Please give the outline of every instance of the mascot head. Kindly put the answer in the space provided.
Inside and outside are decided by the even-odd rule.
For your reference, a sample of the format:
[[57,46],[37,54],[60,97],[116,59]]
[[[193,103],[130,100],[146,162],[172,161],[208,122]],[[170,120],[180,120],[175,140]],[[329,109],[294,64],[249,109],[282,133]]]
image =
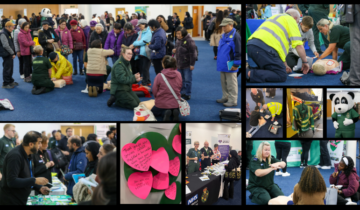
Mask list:
[[44,17],[52,17],[51,10],[47,8],[43,8],[41,11],[41,16]]
[[353,108],[354,104],[354,100],[353,102],[354,97],[354,93],[352,92],[341,92],[334,94],[330,94],[330,99],[333,101],[336,113],[340,113],[341,114],[346,112],[352,108]]

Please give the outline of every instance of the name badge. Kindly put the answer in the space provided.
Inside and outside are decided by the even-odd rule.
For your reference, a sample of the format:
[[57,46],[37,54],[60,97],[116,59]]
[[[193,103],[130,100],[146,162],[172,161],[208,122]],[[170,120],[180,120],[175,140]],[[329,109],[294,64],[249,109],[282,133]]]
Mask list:
[[340,113],[338,116],[339,117],[341,117]]
[[43,163],[43,160],[39,160],[39,163]]
[[80,31],[77,32],[80,33]]
[[263,166],[263,164],[260,164],[260,166]]
[[4,146],[9,147],[9,145],[7,144]]

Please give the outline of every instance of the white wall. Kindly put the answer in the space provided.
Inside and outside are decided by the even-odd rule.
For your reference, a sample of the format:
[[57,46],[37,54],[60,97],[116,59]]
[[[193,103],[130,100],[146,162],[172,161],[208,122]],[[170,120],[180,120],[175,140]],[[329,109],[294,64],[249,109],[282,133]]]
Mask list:
[[209,142],[209,147],[213,149],[214,144],[217,143],[218,139],[218,134],[230,134],[230,146],[232,146],[232,149],[237,150],[241,150],[241,126],[238,128],[232,128],[228,126],[223,125],[220,123],[186,123],[186,131],[191,131],[192,138],[192,145],[194,141],[199,141],[200,145],[199,144],[199,148],[203,147],[206,140]]

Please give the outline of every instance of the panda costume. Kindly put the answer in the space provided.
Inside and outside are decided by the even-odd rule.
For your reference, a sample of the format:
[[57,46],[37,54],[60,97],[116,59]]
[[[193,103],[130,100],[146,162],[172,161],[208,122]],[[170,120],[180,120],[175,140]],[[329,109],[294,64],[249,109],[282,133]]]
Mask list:
[[51,26],[53,28],[55,24],[53,20],[52,19],[52,15],[51,10],[47,8],[43,8],[41,11],[41,15],[40,26],[42,26],[42,22],[46,20],[47,21],[49,22],[49,26]]
[[334,94],[330,94],[330,98],[333,102],[334,103],[335,111],[332,115],[333,124],[336,130],[335,137],[336,138],[354,138],[355,134],[355,124],[358,120],[359,118],[359,114],[353,109],[354,103],[353,98],[354,100],[354,93],[352,92],[341,92]]

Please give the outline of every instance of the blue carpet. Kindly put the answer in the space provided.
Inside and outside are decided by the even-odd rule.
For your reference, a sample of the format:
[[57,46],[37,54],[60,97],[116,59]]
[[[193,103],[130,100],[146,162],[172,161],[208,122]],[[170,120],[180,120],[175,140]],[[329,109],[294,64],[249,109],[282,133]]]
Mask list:
[[212,205],[241,205],[242,196],[241,187],[242,180],[241,179],[237,181],[234,181],[234,195],[233,199],[226,200],[221,197]]
[[[327,138],[334,138],[335,136],[336,129],[334,128],[332,120],[327,120]],[[355,123],[355,138],[359,138],[360,136],[360,121],[359,121]]]
[[[19,71],[19,62],[17,57],[14,61],[14,72],[13,77],[20,85],[12,89],[0,89],[0,99],[8,98],[15,108],[13,111],[1,111],[1,120],[6,121],[132,121],[134,114],[133,110],[129,110],[118,107],[114,105],[110,108],[105,104],[111,95],[109,91],[100,94],[97,98],[92,98],[80,91],[85,89],[86,85],[85,80],[85,76],[77,75],[73,77],[74,84],[65,87],[61,89],[56,89],[52,92],[36,96],[31,94],[31,90],[33,86],[31,83],[26,83],[20,78]],[[189,101],[191,109],[191,115],[186,117],[180,117],[180,121],[219,121],[219,111],[225,108],[222,104],[216,103],[216,99],[222,98],[222,92],[220,78],[220,74],[216,69],[216,60],[213,60],[213,51],[208,42],[204,41],[195,41],[199,51],[198,63],[197,61],[193,73],[192,95]],[[239,95],[238,96],[238,107],[240,107],[240,100],[241,96],[240,92],[241,80],[239,75],[238,80]],[[152,83],[155,77],[154,67],[150,67],[150,74]],[[140,98],[141,101],[146,101],[151,98]],[[72,61],[72,56],[69,54],[69,61]],[[1,83],[3,82],[2,73],[0,79]],[[112,66],[111,58],[108,63]],[[2,65],[0,65],[0,72],[2,72]],[[2,59],[0,56],[0,63],[2,64]],[[112,79],[110,74],[108,80]]]
[[[274,183],[278,184],[285,196],[289,196],[292,192],[293,194],[293,189],[295,185],[300,179],[302,171],[302,169],[298,167],[288,167],[287,170],[291,175],[287,177],[278,176],[274,176]],[[329,170],[325,170],[319,169],[319,170],[323,177],[327,187],[330,185],[329,180],[330,175],[334,172],[334,168],[333,168]],[[247,189],[246,192],[246,205],[258,205],[256,204],[251,202],[251,201],[250,197],[249,199],[250,193]],[[360,175],[360,159],[356,159],[356,166],[358,175]],[[249,170],[246,170],[246,179],[249,179]],[[357,143],[357,156],[359,155],[359,151],[358,146],[359,148],[359,143]],[[360,205],[360,201],[358,201],[358,205]]]
[[[271,118],[269,118],[266,124],[262,126],[252,138],[270,137],[271,138],[282,138],[283,136],[283,130],[284,128],[279,129],[278,133],[275,135],[269,132],[268,129],[271,123]],[[281,90],[277,89],[276,94],[274,98],[269,98],[264,95],[265,103],[274,102],[278,102],[283,103],[283,92],[281,88]],[[246,96],[247,102],[248,102],[250,107],[250,111],[253,111],[256,105],[254,101],[252,99],[250,95],[251,90],[247,88],[246,92]],[[283,117],[280,118],[276,117],[275,119],[282,125],[284,125],[283,121],[284,123]],[[250,130],[249,118],[247,118],[246,121],[246,131]],[[264,90],[263,93],[265,94]]]
[[[286,82],[280,83],[266,83],[266,85],[273,86],[291,86],[306,85],[321,86],[326,85],[343,86],[343,85],[340,80],[340,78],[342,74],[342,72],[336,75],[328,75],[318,76],[312,73],[309,73],[305,75],[303,75],[301,79],[296,79],[293,77],[288,76]],[[249,66],[252,67],[257,67],[257,66],[253,60],[249,57],[248,62]],[[308,57],[314,57],[313,52],[310,49],[305,51]],[[258,83],[248,83],[245,85],[250,86],[257,86],[260,84]],[[332,55],[328,55],[325,59],[332,59]],[[324,45],[320,48],[324,51],[326,50],[325,45]],[[339,48],[339,52],[343,52],[343,50]],[[316,61],[317,59],[313,60]]]

